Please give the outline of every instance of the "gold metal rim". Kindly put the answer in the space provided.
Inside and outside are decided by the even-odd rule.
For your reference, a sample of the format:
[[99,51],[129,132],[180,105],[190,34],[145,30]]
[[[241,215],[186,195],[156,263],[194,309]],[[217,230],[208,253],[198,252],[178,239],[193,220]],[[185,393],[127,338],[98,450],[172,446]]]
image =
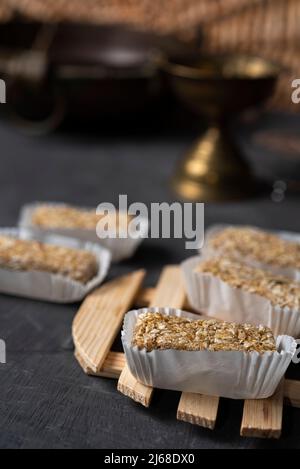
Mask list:
[[177,63],[170,58],[166,57],[161,61],[161,66],[163,70],[171,75],[182,78],[213,81],[232,80],[257,80],[276,79],[281,71],[281,67],[275,63],[257,56],[249,56],[244,54],[208,55],[202,55],[199,52],[199,60],[208,60],[212,62],[223,59],[224,60],[227,58],[231,60],[236,59],[244,60],[259,63],[266,69],[266,73],[261,73],[256,76],[250,75],[235,75],[209,74],[195,66]]

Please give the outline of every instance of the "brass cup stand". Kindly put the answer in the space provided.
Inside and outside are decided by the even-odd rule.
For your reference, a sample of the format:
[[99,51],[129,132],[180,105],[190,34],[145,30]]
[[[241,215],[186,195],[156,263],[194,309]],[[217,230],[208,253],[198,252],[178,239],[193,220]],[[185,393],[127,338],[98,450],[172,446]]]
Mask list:
[[217,122],[209,127],[188,152],[180,163],[173,178],[172,183],[175,192],[185,199],[189,200],[220,201],[228,199],[238,199],[255,194],[257,185],[251,171],[250,167],[244,159],[231,136],[226,128]]
[[244,159],[228,129],[229,120],[247,108],[263,103],[273,92],[279,71],[278,67],[260,58],[240,56],[213,56],[209,57],[176,58],[165,60],[164,70],[175,95],[190,109],[198,115],[206,116],[210,124],[204,133],[180,163],[172,180],[172,185],[180,198],[195,201],[218,201],[244,198],[254,196],[260,186],[252,175],[251,169]]

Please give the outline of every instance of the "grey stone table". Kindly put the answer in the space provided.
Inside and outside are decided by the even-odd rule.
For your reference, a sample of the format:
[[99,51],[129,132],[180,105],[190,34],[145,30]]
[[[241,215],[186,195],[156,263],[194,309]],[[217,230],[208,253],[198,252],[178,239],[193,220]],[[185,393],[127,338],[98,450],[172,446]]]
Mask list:
[[[57,305],[0,295],[0,337],[7,342],[7,365],[0,365],[0,447],[29,448],[33,447],[50,448],[58,447],[105,448],[273,448],[300,446],[300,409],[285,408],[283,436],[280,441],[270,441],[240,438],[239,433],[243,402],[222,400],[215,432],[176,421],[175,415],[180,393],[156,391],[151,409],[144,409],[117,392],[116,381],[86,377],[74,359],[70,325],[79,305]],[[89,206],[94,206],[102,201],[118,202],[118,194],[128,194],[129,201],[156,202],[175,200],[169,189],[169,178],[179,157],[188,146],[194,134],[172,135],[150,135],[138,138],[128,136],[123,138],[60,133],[50,136],[36,139],[24,136],[7,125],[1,124],[0,129],[0,226],[12,226],[16,224],[20,207],[24,203],[36,200],[62,201]],[[299,196],[287,194],[281,203],[272,202],[270,191],[262,197],[246,202],[214,204],[207,204],[205,211],[206,226],[216,222],[249,223],[264,227],[300,231]],[[113,267],[110,273],[111,278],[142,266],[148,269],[147,284],[154,285],[162,266],[168,263],[177,263],[192,253],[185,251],[182,240],[146,240],[133,259]],[[288,373],[300,379],[300,368],[295,367]]]

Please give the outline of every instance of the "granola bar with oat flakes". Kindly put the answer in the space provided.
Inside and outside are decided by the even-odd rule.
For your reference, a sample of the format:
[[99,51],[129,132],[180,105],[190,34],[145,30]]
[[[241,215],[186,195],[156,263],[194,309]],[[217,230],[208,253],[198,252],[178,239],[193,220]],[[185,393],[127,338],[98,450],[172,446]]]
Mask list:
[[[67,205],[56,205],[44,204],[36,207],[33,211],[31,221],[33,225],[47,229],[55,229],[59,228],[66,229],[83,229],[95,231],[98,223],[104,215],[96,214],[96,210],[81,209]],[[117,212],[116,215],[112,213],[105,216],[107,221],[109,222],[118,229],[127,229],[130,218],[130,216],[125,213]]]
[[90,252],[84,250],[76,249],[29,240],[18,239],[10,236],[0,235],[0,268],[21,271],[39,271],[62,275],[84,284],[91,280],[98,273],[98,264],[94,255]]
[[231,257],[238,256],[242,258],[256,261],[284,268],[293,268],[300,269],[300,243],[285,240],[279,236],[259,229],[245,226],[246,227],[228,227],[213,235],[208,240],[208,248]]
[[247,265],[237,260],[226,257],[215,257],[201,261],[195,271],[210,274],[220,279],[232,287],[237,288],[259,295],[268,299],[274,306],[278,305],[282,308],[286,307],[297,310],[300,310],[300,283],[293,281],[286,277],[275,275],[267,271]]
[[157,349],[161,350],[172,349],[190,351],[199,351],[203,350],[220,351],[234,351],[251,352],[255,351],[260,353],[276,351],[275,339],[272,332],[269,328],[262,326],[257,327],[247,324],[240,324],[220,321],[213,319],[192,320],[188,318],[174,316],[170,316],[165,314],[148,312],[139,315],[134,331],[132,342],[132,346],[136,346],[140,349],[145,349],[149,352]]

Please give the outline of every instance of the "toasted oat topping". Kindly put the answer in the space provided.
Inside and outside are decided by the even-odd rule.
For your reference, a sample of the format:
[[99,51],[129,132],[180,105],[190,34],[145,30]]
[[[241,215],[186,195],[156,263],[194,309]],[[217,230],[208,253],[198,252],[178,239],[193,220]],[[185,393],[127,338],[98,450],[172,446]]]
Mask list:
[[[45,228],[55,229],[56,228],[78,228],[91,230],[95,231],[98,222],[101,220],[102,216],[95,213],[95,210],[85,210],[65,205],[58,206],[50,205],[40,205],[33,212],[31,221],[35,225]],[[107,221],[119,229],[125,229],[127,228],[130,217],[126,214],[118,212],[116,216],[113,214],[105,215]]]
[[132,346],[136,346],[140,349],[145,349],[149,352],[156,349],[172,349],[190,351],[210,350],[213,351],[241,351],[248,352],[255,351],[262,353],[269,351],[276,352],[276,346],[274,336],[269,328],[262,326],[257,327],[247,324],[242,324],[223,322],[214,319],[204,320],[192,320],[182,317],[171,316],[159,313],[153,313],[149,312],[139,315],[135,328],[132,342]]
[[274,275],[261,269],[255,268],[233,259],[226,257],[217,257],[202,261],[196,269],[196,271],[210,274],[219,278],[233,287],[242,289],[251,293],[255,293],[268,299],[274,305],[278,305],[283,308],[288,307],[292,309],[300,310],[300,283],[294,282],[285,277]]
[[31,240],[22,240],[7,236],[0,236],[0,267],[15,270],[27,271],[31,270],[42,271],[56,274],[60,274],[85,284],[97,274],[98,268],[97,262],[95,257],[91,252],[73,249],[60,246],[42,243]]
[[259,229],[248,227],[227,227],[208,240],[208,246],[220,252],[230,256],[238,256],[255,260],[266,264],[275,265],[282,267],[290,267],[300,269],[300,243],[287,241],[274,234]]

